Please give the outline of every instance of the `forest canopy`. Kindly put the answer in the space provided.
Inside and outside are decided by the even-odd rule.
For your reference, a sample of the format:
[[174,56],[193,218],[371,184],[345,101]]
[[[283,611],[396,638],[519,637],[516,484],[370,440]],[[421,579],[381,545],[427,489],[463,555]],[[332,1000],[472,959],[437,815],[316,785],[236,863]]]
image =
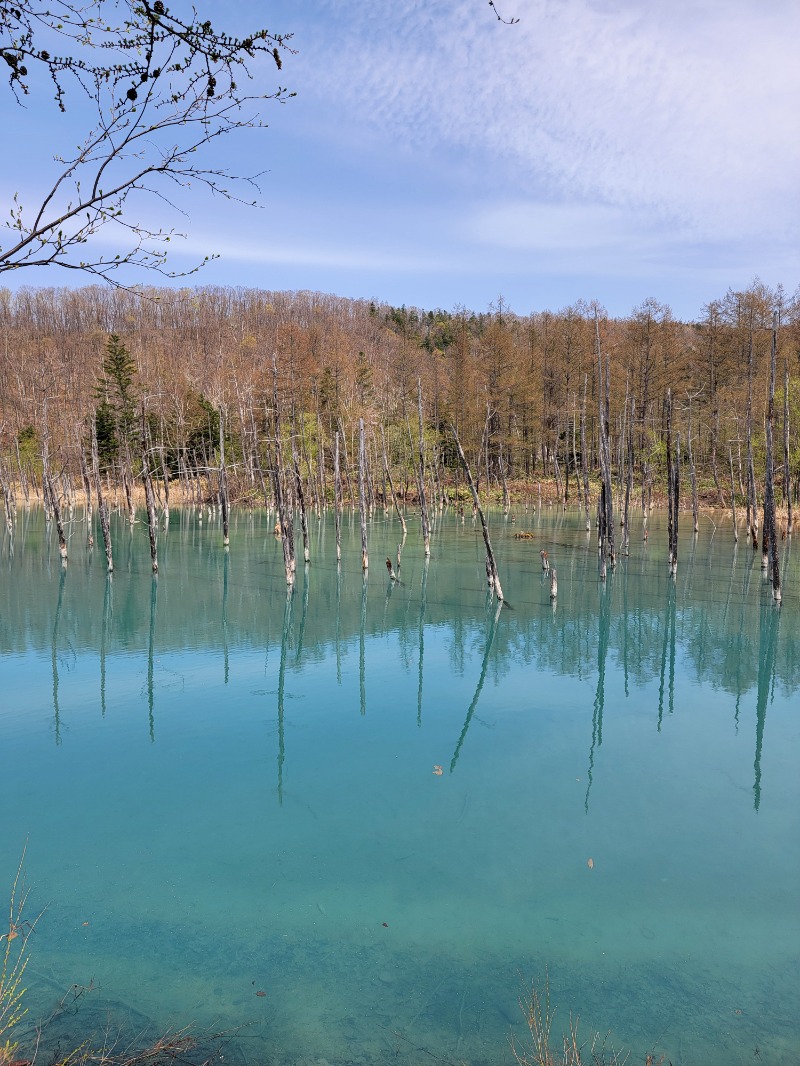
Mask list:
[[421,386],[428,459],[444,478],[457,464],[449,427],[455,427],[482,488],[557,476],[567,497],[577,487],[583,426],[591,475],[597,464],[597,363],[594,316],[609,372],[611,461],[621,471],[626,429],[632,430],[637,480],[659,478],[666,461],[666,395],[672,394],[674,425],[695,463],[708,502],[729,505],[731,462],[742,490],[749,409],[756,469],[761,471],[773,311],[779,312],[776,415],[788,414],[788,469],[777,446],[777,487],[800,475],[800,302],[755,281],[744,291],[729,290],[707,306],[696,323],[676,322],[667,306],[648,298],[624,319],[609,319],[597,308],[581,302],[554,312],[515,315],[500,298],[486,313],[396,307],[305,292],[272,292],[223,288],[149,291],[145,299],[104,287],[0,291],[0,453],[7,478],[36,475],[36,457],[45,436],[58,469],[77,478],[92,422],[107,435],[107,465],[113,468],[118,452],[109,419],[108,368],[110,335],[116,336],[130,357],[132,395],[146,411],[152,444],[175,477],[183,464],[213,465],[219,444],[219,416],[223,413],[234,497],[257,495],[257,464],[268,465],[262,440],[277,400],[284,429],[294,440],[311,490],[322,495],[336,431],[341,434],[345,464],[354,462],[358,419],[364,418],[377,470],[383,432],[390,464],[402,490],[413,484],[418,379]]

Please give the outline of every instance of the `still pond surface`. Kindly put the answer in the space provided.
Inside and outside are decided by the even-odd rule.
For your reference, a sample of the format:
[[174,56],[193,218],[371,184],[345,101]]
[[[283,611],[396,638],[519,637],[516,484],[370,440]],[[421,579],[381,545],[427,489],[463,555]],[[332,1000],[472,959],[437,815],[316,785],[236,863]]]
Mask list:
[[[598,580],[595,542],[575,513],[519,511],[515,522],[493,515],[493,539],[510,611],[487,601],[481,531],[449,512],[438,520],[427,567],[413,523],[403,551],[400,586],[390,585],[383,560],[396,554],[399,526],[381,514],[370,524],[370,580],[362,581],[357,517],[345,518],[342,567],[337,571],[332,520],[312,525],[312,562],[287,601],[280,548],[263,513],[237,513],[226,554],[217,518],[177,512],[159,538],[160,575],[151,580],[146,526],[114,519],[116,573],[107,581],[99,529],[90,553],[82,514],[74,515],[67,571],[39,511],[20,511],[13,540],[4,535],[0,557],[0,740],[3,758],[0,883],[10,888],[26,840],[27,918],[43,912],[30,941],[26,1026],[65,1004],[44,1035],[63,1050],[104,1024],[134,1031],[192,1024],[228,1031],[226,1059],[244,1063],[513,1062],[508,1037],[525,1038],[518,998],[531,981],[549,982],[558,1034],[579,1013],[584,1036],[597,1029],[639,1062],[653,1049],[677,1066],[800,1062],[800,572],[797,545],[783,544],[784,604],[774,609],[756,555],[743,542],[735,550],[729,522],[704,520],[697,539],[683,526],[677,583],[667,577],[664,519],[654,515],[646,545],[637,519],[630,550],[604,588]],[[558,601],[552,608],[538,555],[545,546],[559,572]]]

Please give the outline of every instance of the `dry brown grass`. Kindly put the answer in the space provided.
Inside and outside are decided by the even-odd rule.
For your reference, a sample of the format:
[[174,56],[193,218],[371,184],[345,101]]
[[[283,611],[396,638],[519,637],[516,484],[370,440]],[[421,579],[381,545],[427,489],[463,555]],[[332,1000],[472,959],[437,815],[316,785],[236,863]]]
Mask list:
[[[520,1005],[528,1031],[527,1039],[520,1041],[512,1035],[510,1039],[512,1051],[518,1066],[623,1066],[629,1061],[630,1053],[616,1051],[610,1046],[608,1034],[605,1038],[596,1032],[584,1041],[579,1035],[579,1017],[570,1016],[567,1030],[557,1039],[557,1047],[551,1046],[553,1025],[556,1009],[551,1003],[549,979],[546,975],[542,992],[534,982],[520,998]],[[647,1054],[644,1066],[664,1066],[663,1055],[656,1059],[653,1054]]]

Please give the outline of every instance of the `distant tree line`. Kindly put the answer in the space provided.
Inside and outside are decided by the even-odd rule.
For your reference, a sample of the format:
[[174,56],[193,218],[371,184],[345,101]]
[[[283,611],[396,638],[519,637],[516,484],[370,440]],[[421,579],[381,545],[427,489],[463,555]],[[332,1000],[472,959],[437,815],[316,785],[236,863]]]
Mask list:
[[[461,475],[452,429],[456,430],[480,492],[508,501],[540,480],[551,484],[561,501],[588,505],[587,482],[601,476],[600,417],[605,403],[608,454],[615,492],[627,491],[643,507],[666,492],[667,441],[679,441],[681,475],[694,483],[700,501],[755,508],[766,470],[766,421],[773,324],[777,320],[777,384],[774,403],[774,471],[778,508],[798,499],[800,482],[800,300],[755,281],[744,291],[730,291],[706,306],[697,322],[678,322],[665,305],[648,298],[623,319],[609,318],[600,307],[580,302],[560,310],[516,316],[501,297],[487,312],[423,310],[305,292],[277,292],[224,288],[146,291],[141,295],[110,288],[0,290],[0,474],[6,495],[41,496],[43,453],[59,495],[90,483],[93,436],[103,483],[114,491],[149,467],[159,499],[178,481],[187,500],[217,494],[223,467],[233,502],[274,498],[276,465],[286,479],[290,503],[302,491],[309,506],[319,507],[332,497],[337,433],[344,497],[354,501],[358,486],[359,420],[365,422],[368,503],[390,505],[391,485],[399,497],[417,498],[421,455],[432,502],[451,497]],[[421,441],[417,408],[421,394],[423,416]]]

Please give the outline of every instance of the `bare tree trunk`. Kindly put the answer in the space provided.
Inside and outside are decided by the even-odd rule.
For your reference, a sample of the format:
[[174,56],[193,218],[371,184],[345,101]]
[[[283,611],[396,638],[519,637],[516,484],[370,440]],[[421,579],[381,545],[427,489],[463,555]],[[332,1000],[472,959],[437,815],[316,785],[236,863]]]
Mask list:
[[693,523],[694,534],[698,533],[699,527],[699,506],[697,480],[691,440],[691,425],[688,434],[688,455],[690,466],[690,474],[692,497]]
[[[607,514],[606,521],[608,533],[608,545],[609,561],[612,571],[616,564],[615,546],[615,535],[613,509],[613,493],[611,459],[610,418],[610,357],[607,353],[605,363],[605,449],[606,457],[605,461],[607,480],[606,502]],[[598,347],[599,345],[599,327],[598,329]]]
[[584,501],[586,531],[589,532],[591,527],[590,508],[589,469],[586,438],[586,415],[588,380],[588,375],[584,375],[584,390],[582,407],[580,432],[581,436],[581,459]]
[[340,437],[338,429],[335,434],[334,473],[334,507],[335,517],[336,551],[337,563],[341,558],[341,521],[342,499],[342,489],[340,469],[340,454],[339,449]]
[[359,461],[358,465],[359,481],[359,506],[361,533],[362,559],[362,569],[366,574],[369,564],[367,534],[367,522],[365,488],[366,474],[365,434],[363,418],[359,418]]
[[623,550],[628,555],[630,546],[630,501],[633,485],[634,451],[634,436],[633,429],[635,421],[635,399],[631,398],[630,416],[627,421],[627,460],[626,483],[624,503],[624,529]]
[[[572,463],[575,480],[578,486],[578,506],[580,510],[580,498],[581,494],[578,470],[577,453],[577,396],[574,392],[573,397],[572,439]],[[569,465],[567,468],[567,489],[568,487],[568,481]]]
[[252,445],[252,459],[253,465],[261,490],[266,513],[269,513],[270,505],[270,500],[265,479],[261,460],[260,445],[255,419],[253,406],[251,397],[249,408],[249,412],[251,425]]
[[26,503],[29,503],[29,488],[27,475],[24,469],[21,461],[21,457],[19,445],[19,437],[15,433],[14,440],[18,471],[19,469],[20,481],[25,499]]
[[667,390],[667,470],[668,510],[668,562],[671,575],[675,578],[677,571],[678,530],[679,516],[679,475],[680,435],[678,434],[674,457],[672,445],[672,401],[671,390]]
[[757,550],[758,544],[757,500],[752,443],[752,392],[753,370],[753,337],[751,329],[749,338],[748,361],[748,394],[746,432],[747,436],[747,461],[748,503],[747,508],[749,532],[751,539],[753,550]]
[[610,386],[608,365],[604,376],[600,340],[598,315],[595,310],[595,339],[598,373],[599,439],[599,454],[601,470],[600,542],[601,574],[605,574],[606,558],[613,569],[615,563],[613,508],[610,461],[609,426],[609,398]]
[[781,591],[779,554],[776,533],[774,485],[774,458],[773,449],[774,403],[778,325],[778,313],[773,311],[770,371],[766,428],[766,461],[762,568],[766,569],[771,564],[772,595],[777,605],[781,603]]
[[[668,517],[668,564],[670,573],[675,577],[677,572],[678,514],[678,485],[679,481],[676,466],[676,460],[673,454],[672,431],[672,400],[671,391],[668,388],[666,402],[667,434],[666,449],[667,471]],[[679,441],[676,450],[676,457],[679,453]]]
[[[65,535],[62,519],[60,503],[60,495],[55,490],[50,469],[49,456],[49,432],[45,425],[42,436],[42,476],[43,492],[46,510],[50,512],[55,520],[60,554],[62,565],[66,565],[68,556],[67,541]],[[45,408],[44,420],[46,424],[46,406]]]
[[399,507],[399,506],[387,458],[385,435],[383,424],[381,424],[381,428],[383,455],[384,470],[392,497],[396,513],[400,521],[404,537],[407,535],[407,529],[405,519]]
[[14,509],[13,494],[10,483],[10,479],[6,477],[4,464],[0,460],[0,488],[2,490],[7,531],[10,538],[13,537],[13,513]]
[[278,524],[280,532],[284,561],[286,582],[288,586],[294,586],[296,563],[295,565],[293,528],[290,510],[286,498],[282,459],[282,449],[277,445],[273,474],[274,478],[274,491],[278,516]]
[[74,498],[74,493],[71,478],[68,472],[64,469],[61,474],[61,481],[64,498],[68,506],[70,521],[73,516],[75,503]]
[[352,483],[348,473],[349,465],[346,436],[341,418],[338,419],[339,429],[339,437],[342,450],[342,454],[343,464],[340,462],[340,476],[343,475],[343,479],[346,484],[351,508],[354,506],[354,497]]
[[680,455],[681,451],[680,438],[680,431],[676,436],[675,458],[673,464],[673,513],[674,517],[673,528],[673,542],[671,554],[672,558],[672,574],[675,578],[677,571],[678,547],[680,496]]
[[787,507],[787,535],[792,536],[793,520],[793,505],[791,487],[790,454],[789,411],[789,378],[788,361],[785,361],[784,372],[784,457],[783,490],[784,501]]
[[367,445],[365,436],[365,481],[366,489],[367,511],[369,519],[373,519],[375,498],[372,474],[373,463]]
[[299,465],[297,452],[293,445],[293,464],[297,497],[300,509],[304,552],[304,562],[309,564],[310,556],[308,526],[306,507],[301,475]]
[[165,455],[163,427],[162,425],[162,441],[160,449],[160,458],[161,472],[164,489],[164,508],[163,510],[166,529],[169,525],[170,511],[170,474]]
[[82,482],[83,486],[86,504],[87,544],[90,549],[94,546],[93,523],[93,514],[91,485],[88,472],[84,447],[80,437],[79,428],[76,432],[76,441],[78,449]]
[[419,430],[419,457],[418,480],[421,514],[421,520],[424,549],[424,554],[426,558],[430,557],[430,527],[425,488],[424,430],[423,423],[421,379],[418,377],[418,408]]
[[238,387],[238,383],[234,379],[236,386],[237,406],[239,415],[240,433],[243,461],[246,477],[252,487],[255,483],[255,472],[252,463],[252,450],[248,445],[248,427],[245,417],[245,413],[242,394]]
[[735,542],[738,542],[738,529],[736,507],[736,499],[732,451],[729,447],[730,479],[731,477],[731,496],[732,516]]
[[322,424],[318,413],[317,416],[317,458],[318,484],[319,482],[318,495],[319,502],[318,509],[318,515],[326,506],[325,464],[325,453],[323,436],[322,431]]
[[277,360],[273,354],[273,397],[275,438],[274,489],[282,545],[287,586],[294,586],[296,568],[293,526],[291,512],[286,499],[279,402],[277,383]]
[[223,524],[223,546],[227,548],[229,544],[229,505],[227,481],[227,473],[225,457],[225,430],[226,412],[224,407],[221,403],[218,410],[219,424],[219,440],[220,456],[218,474],[218,487]]
[[506,472],[506,465],[502,453],[502,443],[500,449],[499,461],[503,498],[503,506],[504,514],[507,515],[510,509],[510,496]]
[[440,451],[436,445],[434,445],[434,460],[432,466],[435,490],[434,495],[438,503],[438,508],[441,512],[447,502],[445,488],[442,481],[441,474],[441,458]]
[[556,486],[556,492],[558,501],[564,506],[565,500],[564,492],[562,486],[560,471],[558,460],[558,448],[556,443],[552,456],[554,468],[554,474]]
[[724,497],[719,479],[717,467],[717,448],[719,433],[719,420],[720,414],[718,406],[715,411],[714,429],[712,434],[711,451],[712,474],[717,494],[718,503],[720,507],[724,507]]
[[454,426],[450,427],[455,441],[461,463],[464,469],[472,496],[475,510],[480,520],[487,556],[486,566],[490,587],[496,592],[498,600],[502,602],[504,598],[494,555],[484,514],[481,507],[478,495],[469,465],[464,454],[459,438]]
[[142,478],[144,486],[152,570],[153,574],[158,574],[157,541],[157,535],[158,523],[155,506],[155,500],[149,461],[149,453],[144,401],[142,401],[141,410],[141,442]]
[[[746,491],[744,486],[742,468],[741,445],[741,440],[737,438],[737,466],[740,496],[746,497]],[[748,531],[749,529],[749,510],[748,512]],[[738,431],[738,420],[737,418],[737,433]]]
[[95,417],[90,415],[91,423],[91,448],[92,466],[101,527],[107,564],[107,570],[109,574],[113,573],[113,559],[108,508],[103,495],[99,461]]

